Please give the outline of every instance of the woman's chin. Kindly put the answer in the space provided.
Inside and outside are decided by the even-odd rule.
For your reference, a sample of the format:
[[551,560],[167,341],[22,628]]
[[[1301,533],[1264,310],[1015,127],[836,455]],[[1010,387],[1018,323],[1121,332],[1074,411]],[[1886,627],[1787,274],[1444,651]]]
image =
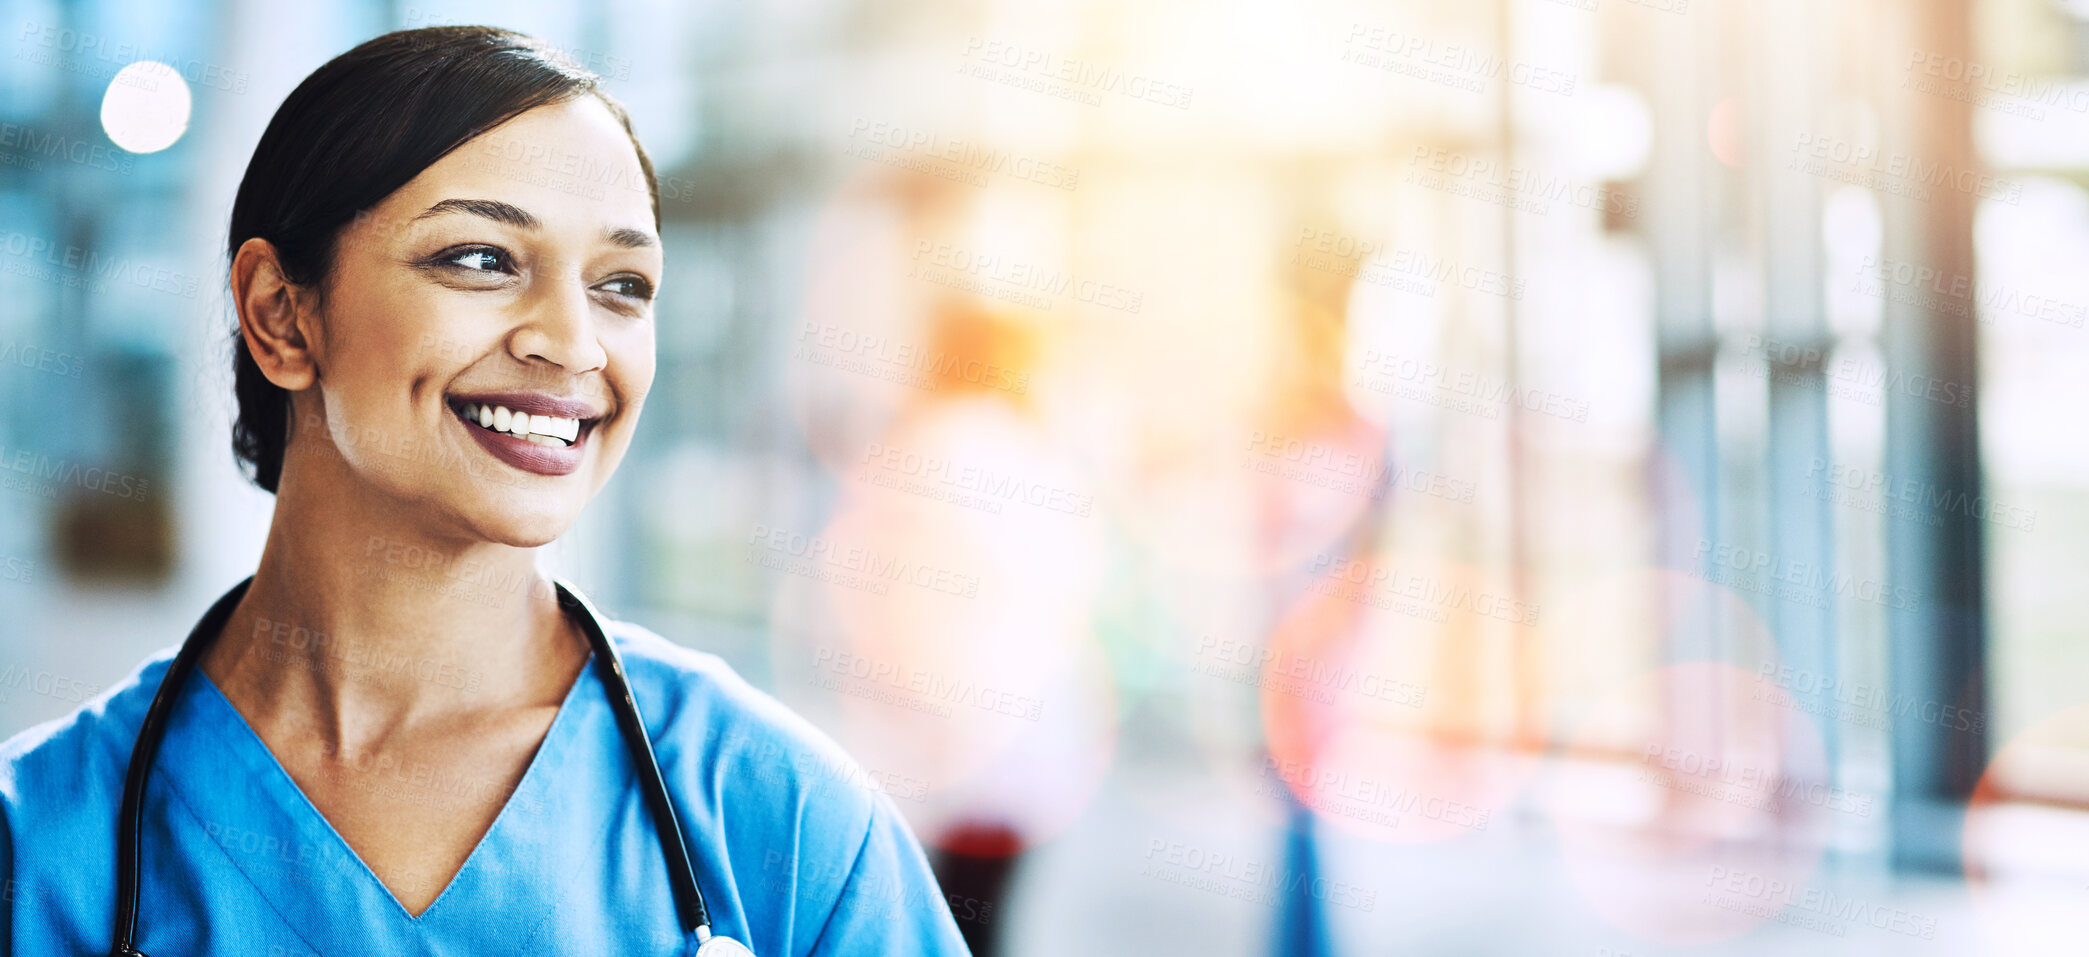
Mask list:
[[524,522],[520,521],[507,524],[499,530],[505,534],[495,540],[512,547],[523,548],[537,548],[553,542],[567,531],[573,523],[570,517],[562,516],[554,520],[549,518]]
[[564,534],[577,520],[580,507],[550,502],[543,503],[543,507],[534,509],[519,507],[519,503],[509,502],[491,509],[482,506],[466,513],[467,523],[484,540],[518,548],[533,548],[548,544]]

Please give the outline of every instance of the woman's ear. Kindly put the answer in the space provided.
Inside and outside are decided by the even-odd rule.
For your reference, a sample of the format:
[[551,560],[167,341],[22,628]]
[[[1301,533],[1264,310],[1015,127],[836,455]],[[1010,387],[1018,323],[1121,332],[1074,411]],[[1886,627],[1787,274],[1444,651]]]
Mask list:
[[231,267],[230,284],[243,340],[262,373],[273,384],[292,393],[311,387],[317,375],[304,321],[310,306],[310,292],[288,281],[273,243],[258,237],[246,240],[238,250]]

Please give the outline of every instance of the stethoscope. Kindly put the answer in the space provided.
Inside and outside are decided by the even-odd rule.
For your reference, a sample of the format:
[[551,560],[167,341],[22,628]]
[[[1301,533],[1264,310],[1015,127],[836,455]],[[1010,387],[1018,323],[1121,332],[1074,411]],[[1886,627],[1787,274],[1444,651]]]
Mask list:
[[[592,660],[606,688],[624,742],[635,765],[652,814],[687,940],[692,933],[699,944],[695,957],[752,957],[750,950],[731,938],[713,934],[704,900],[691,861],[687,839],[676,814],[620,658],[608,638],[591,603],[563,581],[553,581],[559,603],[582,628],[594,652]],[[166,672],[143,721],[128,766],[119,819],[117,909],[112,957],[146,957],[134,948],[140,894],[141,840],[145,786],[177,696],[210,642],[220,633],[253,580],[251,575],[217,600],[196,624]]]

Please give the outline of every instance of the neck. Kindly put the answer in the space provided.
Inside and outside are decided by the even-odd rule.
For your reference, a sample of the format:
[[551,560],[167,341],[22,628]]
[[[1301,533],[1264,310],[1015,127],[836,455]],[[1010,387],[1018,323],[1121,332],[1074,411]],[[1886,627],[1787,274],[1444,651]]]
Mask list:
[[393,736],[504,708],[557,706],[589,651],[559,608],[551,580],[535,566],[535,550],[451,534],[430,523],[408,503],[389,499],[362,482],[318,482],[286,472],[279,487],[274,519],[254,581],[200,665],[250,721],[315,733],[331,753],[354,753],[381,746]]

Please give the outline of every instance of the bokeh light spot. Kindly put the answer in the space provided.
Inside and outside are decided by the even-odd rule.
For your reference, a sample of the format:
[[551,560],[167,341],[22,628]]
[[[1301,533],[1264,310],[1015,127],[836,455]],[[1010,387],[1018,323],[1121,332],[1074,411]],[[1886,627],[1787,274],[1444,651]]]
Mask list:
[[124,67],[112,79],[102,101],[101,123],[109,138],[118,146],[132,153],[152,153],[166,149],[178,141],[188,127],[192,106],[192,97],[187,85],[176,70],[164,63],[140,60]]

